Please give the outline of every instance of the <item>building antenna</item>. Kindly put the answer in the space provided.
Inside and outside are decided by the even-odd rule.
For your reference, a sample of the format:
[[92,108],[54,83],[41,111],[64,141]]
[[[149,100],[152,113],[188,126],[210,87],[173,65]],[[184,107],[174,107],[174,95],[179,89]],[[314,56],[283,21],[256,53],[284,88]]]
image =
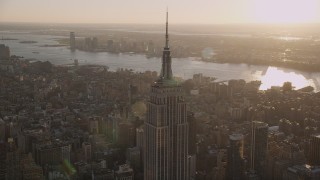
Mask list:
[[166,48],[169,48],[169,41],[168,28],[168,7],[167,5],[166,19]]

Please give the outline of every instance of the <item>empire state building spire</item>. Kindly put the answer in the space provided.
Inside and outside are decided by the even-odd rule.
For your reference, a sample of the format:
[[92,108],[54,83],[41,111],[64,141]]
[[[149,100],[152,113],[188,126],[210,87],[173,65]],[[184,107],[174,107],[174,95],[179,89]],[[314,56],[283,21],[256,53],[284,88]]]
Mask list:
[[169,41],[168,28],[168,10],[167,8],[166,19],[166,37],[165,35],[166,39],[166,44],[165,48],[169,48]]
[[162,67],[161,71],[160,78],[158,81],[158,83],[162,83],[171,84],[175,83],[175,81],[173,81],[172,72],[171,63],[171,59],[169,43],[168,26],[168,11],[167,9],[166,18],[166,25],[165,46],[163,51],[162,62]]

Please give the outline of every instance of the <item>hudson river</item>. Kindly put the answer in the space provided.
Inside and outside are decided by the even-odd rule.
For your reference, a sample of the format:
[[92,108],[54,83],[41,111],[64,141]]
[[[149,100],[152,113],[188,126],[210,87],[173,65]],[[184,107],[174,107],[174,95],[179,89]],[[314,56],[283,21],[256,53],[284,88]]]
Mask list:
[[[71,52],[66,46],[58,47],[42,47],[45,45],[58,45],[57,39],[65,38],[67,37],[44,35],[37,35],[21,32],[0,31],[0,44],[4,44],[10,47],[11,53],[13,55],[22,56],[26,59],[34,59],[42,61],[49,61],[54,64],[58,65],[71,64],[74,59],[78,59],[80,64],[91,64],[104,65],[109,67],[109,70],[115,71],[119,68],[133,69],[135,71],[143,71],[150,70],[159,72],[161,67],[161,58],[147,58],[143,55],[133,54],[114,54],[103,52],[98,53],[77,51]],[[264,90],[273,86],[281,86],[284,82],[288,81],[292,82],[293,86],[297,89],[307,86],[313,86],[316,91],[320,91],[320,73],[309,73],[291,69],[268,66],[240,64],[221,64],[217,63],[203,62],[191,57],[192,58],[173,58],[173,71],[174,75],[186,79],[191,78],[194,73],[201,73],[206,76],[215,77],[219,81],[234,79],[243,79],[247,81],[255,80],[259,80],[263,83],[259,89]],[[20,43],[20,41],[36,41],[36,43]],[[2,38],[13,38],[19,40],[2,40]]]

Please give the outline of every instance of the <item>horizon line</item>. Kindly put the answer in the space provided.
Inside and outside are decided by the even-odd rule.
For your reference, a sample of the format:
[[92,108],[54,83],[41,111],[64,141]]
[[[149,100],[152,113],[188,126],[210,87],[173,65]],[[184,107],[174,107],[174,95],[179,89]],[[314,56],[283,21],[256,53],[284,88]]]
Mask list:
[[[6,24],[4,23],[11,24],[44,24],[67,25],[65,24],[74,25],[106,25],[111,24],[122,25],[120,24],[127,25],[163,25],[163,23],[148,23],[122,22],[101,22],[97,23],[87,22],[45,22],[19,21],[0,21],[0,24]],[[293,23],[276,23],[256,22],[238,22],[218,23],[172,23],[172,22],[169,24],[174,25],[279,25],[277,26],[286,25],[320,25],[320,22],[313,22]]]

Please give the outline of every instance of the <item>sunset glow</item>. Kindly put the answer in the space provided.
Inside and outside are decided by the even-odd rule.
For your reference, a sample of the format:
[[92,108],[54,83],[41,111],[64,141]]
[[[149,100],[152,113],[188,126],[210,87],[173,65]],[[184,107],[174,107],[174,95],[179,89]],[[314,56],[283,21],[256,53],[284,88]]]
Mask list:
[[310,23],[315,21],[317,17],[317,14],[319,10],[319,2],[316,0],[305,0],[307,1],[299,0],[254,0],[254,17],[256,22],[263,23]]
[[261,79],[262,85],[260,86],[260,90],[266,90],[272,87],[273,86],[281,86],[286,82],[291,82],[294,88],[299,89],[308,86],[309,83],[303,75],[297,74],[294,72],[286,72],[282,70],[275,67],[269,67],[265,74]]
[[[33,0],[24,1],[18,0],[4,0],[0,2],[0,22],[42,22],[49,23],[133,23],[156,24],[161,23],[163,19],[162,14],[157,12],[163,12],[166,6],[169,6],[171,19],[171,23],[206,24],[221,24],[244,23],[320,23],[320,0],[221,0],[203,0],[199,1],[189,0],[153,0],[155,1],[139,0],[135,1],[129,0],[113,1],[97,0],[93,1],[79,0],[57,0],[53,1]],[[14,13],[11,12],[14,8]]]

